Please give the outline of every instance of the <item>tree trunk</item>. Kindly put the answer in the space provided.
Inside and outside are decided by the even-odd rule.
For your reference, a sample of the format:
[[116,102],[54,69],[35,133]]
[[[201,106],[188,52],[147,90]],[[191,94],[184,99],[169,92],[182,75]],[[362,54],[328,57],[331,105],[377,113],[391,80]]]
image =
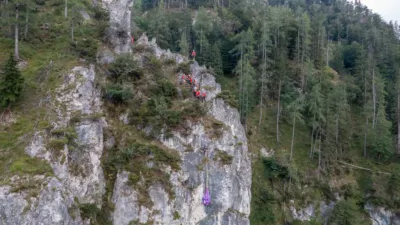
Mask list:
[[281,89],[281,78],[279,81],[278,99],[277,115],[276,126],[276,137],[277,143],[278,145],[280,141],[279,132],[279,126],[280,110],[280,105]]
[[19,21],[19,8],[17,7],[19,7],[17,4],[16,9],[16,13],[15,20],[16,18],[15,25],[15,54],[14,52],[15,56],[15,59],[18,60],[20,59],[19,54],[19,23],[18,25]]
[[321,165],[321,136],[322,136],[320,131],[319,140],[319,150],[318,165],[318,180],[320,180],[320,176],[322,168]]
[[29,19],[29,8],[27,5],[26,14],[25,25],[24,34],[24,38],[26,38],[28,33]]
[[202,29],[201,27],[201,30],[200,39],[201,37],[200,42],[200,55],[202,52],[202,44],[203,38],[202,33]]
[[263,108],[263,93],[264,83],[263,78],[264,80],[264,75],[262,75],[261,86],[260,101],[260,110],[259,125],[258,127],[260,130],[262,118]]
[[240,85],[239,89],[240,87],[239,94],[239,108],[240,116],[241,118],[239,119],[242,119],[243,111],[243,103],[242,105],[243,99],[243,59],[244,61],[243,56],[243,50],[241,46],[241,66],[240,81]]
[[295,111],[293,117],[292,135],[291,143],[290,158],[290,162],[292,161],[293,153],[294,140],[295,134],[295,130],[296,118],[297,108],[297,104],[295,107]]
[[326,66],[330,67],[329,66],[329,37],[327,41],[326,54]]
[[261,80],[261,85],[260,102],[260,109],[259,126],[259,130],[261,126],[261,125],[263,109],[263,98],[264,92],[263,94],[264,88],[264,84],[266,65],[266,47],[264,42],[263,45],[262,49],[263,53],[263,64],[264,62],[263,68]]
[[364,156],[366,159],[367,155],[366,147],[367,145],[367,136],[368,122],[368,118],[366,115],[366,123],[364,135]]
[[64,14],[65,20],[68,16],[68,0],[65,0],[65,3]]
[[373,99],[373,111],[372,124],[372,128],[375,128],[376,120],[376,95],[375,80],[374,69],[373,67],[372,78],[372,87],[373,97],[372,95]]
[[335,140],[335,146],[336,160],[338,160],[338,145],[339,129],[339,113],[336,113],[336,128],[335,137],[336,135]]
[[313,121],[313,126],[311,136],[311,140],[310,147],[311,145],[310,152],[310,159],[313,159],[314,151],[314,136],[313,138],[315,130],[314,126],[315,120],[315,114],[314,112]]
[[300,31],[298,27],[297,38],[297,47],[296,45],[297,49],[297,53],[295,54],[297,54],[296,59],[299,64],[300,60]]
[[[397,90],[397,126],[398,130],[397,139],[397,153],[400,154],[400,91],[398,88]],[[400,80],[398,82],[400,85]]]
[[74,42],[74,22],[72,18],[71,23],[71,41]]

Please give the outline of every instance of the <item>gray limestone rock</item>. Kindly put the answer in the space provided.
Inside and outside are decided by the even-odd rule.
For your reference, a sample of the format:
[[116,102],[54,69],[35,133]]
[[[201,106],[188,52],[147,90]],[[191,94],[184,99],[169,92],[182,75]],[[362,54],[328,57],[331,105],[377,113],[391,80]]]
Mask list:
[[110,26],[107,32],[107,40],[113,47],[114,52],[117,54],[127,53],[131,52],[131,12],[133,0],[103,0],[102,3],[104,8],[108,10],[110,14]]
[[21,225],[35,224],[50,225],[74,225],[89,224],[82,221],[79,210],[73,211],[78,207],[74,201],[73,195],[65,188],[64,184],[60,182],[55,178],[48,178],[44,183],[42,188],[38,196],[30,197],[24,192],[13,193],[11,186],[4,186],[0,187],[0,224]]

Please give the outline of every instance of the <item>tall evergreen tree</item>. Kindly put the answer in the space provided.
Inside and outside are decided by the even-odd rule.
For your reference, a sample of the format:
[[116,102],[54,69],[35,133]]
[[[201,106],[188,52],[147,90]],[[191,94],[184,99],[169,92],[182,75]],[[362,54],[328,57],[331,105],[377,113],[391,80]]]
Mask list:
[[189,47],[186,33],[186,29],[182,31],[182,33],[181,38],[179,44],[180,52],[182,55],[187,56],[189,52]]
[[4,68],[4,74],[1,80],[0,81],[0,103],[1,103],[3,107],[10,107],[10,103],[17,101],[20,96],[23,87],[24,79],[21,74],[17,67],[17,62],[14,58],[13,54],[10,54],[10,56]]

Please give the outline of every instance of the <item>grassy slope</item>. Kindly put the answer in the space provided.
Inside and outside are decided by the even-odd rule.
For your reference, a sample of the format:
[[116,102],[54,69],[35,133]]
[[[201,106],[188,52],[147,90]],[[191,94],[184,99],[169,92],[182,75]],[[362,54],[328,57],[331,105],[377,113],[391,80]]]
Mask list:
[[[45,1],[45,5],[40,7],[36,14],[35,23],[30,25],[30,31],[26,39],[20,40],[20,57],[27,62],[27,66],[21,71],[25,81],[23,92],[20,101],[12,105],[13,118],[17,122],[0,127],[0,181],[6,182],[7,178],[15,174],[36,174],[51,173],[51,168],[47,163],[39,159],[30,157],[24,153],[24,149],[31,139],[35,131],[39,131],[47,128],[51,128],[50,121],[56,119],[54,113],[49,109],[49,105],[45,103],[39,104],[47,95],[54,96],[55,90],[62,81],[63,75],[72,68],[82,63],[78,61],[77,53],[72,50],[70,43],[69,28],[69,21],[64,19],[61,13],[62,4],[56,6],[57,1]],[[0,65],[4,65],[10,54],[14,51],[13,38],[2,38],[0,41]],[[91,32],[87,32],[89,25],[83,25],[76,28],[76,37],[78,41],[83,36],[94,40],[99,39]],[[45,22],[50,24],[50,30],[41,30],[39,27]],[[88,6],[80,1],[72,1],[71,4],[77,4],[84,8]]]

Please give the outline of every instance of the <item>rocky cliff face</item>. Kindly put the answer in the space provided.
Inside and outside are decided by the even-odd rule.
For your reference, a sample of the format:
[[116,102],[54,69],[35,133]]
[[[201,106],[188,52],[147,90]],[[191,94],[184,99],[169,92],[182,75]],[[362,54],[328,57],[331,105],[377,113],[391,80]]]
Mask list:
[[[26,147],[25,152],[32,157],[38,157],[48,161],[53,170],[54,177],[37,176],[31,177],[22,177],[14,176],[8,186],[0,187],[0,221],[4,224],[85,224],[80,215],[78,204],[94,204],[100,206],[102,197],[105,191],[105,185],[103,173],[100,163],[100,158],[103,151],[103,121],[94,115],[101,112],[101,104],[100,93],[95,86],[95,77],[94,64],[88,67],[75,67],[70,73],[65,75],[63,84],[57,90],[57,94],[49,106],[56,112],[57,119],[53,122],[51,131],[38,131],[34,134],[31,144]],[[34,184],[34,189],[30,188],[19,192],[14,191],[17,185]],[[71,135],[67,142],[62,142],[67,135]],[[50,143],[62,143],[57,147],[50,145]]]
[[114,53],[118,54],[131,52],[131,40],[130,42],[131,36],[131,11],[133,0],[102,0],[103,6],[109,11],[110,15],[110,26],[107,33],[107,40],[112,45]]
[[[111,220],[117,225],[129,224],[135,222],[154,224],[200,224],[204,225],[219,224],[249,224],[248,217],[250,213],[251,163],[248,153],[245,131],[240,123],[238,111],[215,97],[221,90],[220,85],[215,82],[215,78],[204,69],[195,63],[191,67],[192,74],[209,93],[205,104],[208,110],[208,117],[221,123],[221,132],[217,136],[205,125],[205,121],[192,122],[188,121],[191,130],[189,134],[173,133],[172,137],[167,138],[161,135],[158,139],[166,146],[179,152],[182,160],[181,170],[174,172],[167,167],[174,194],[171,198],[163,186],[156,184],[150,187],[149,194],[153,207],[140,206],[138,199],[138,192],[128,184],[129,172],[120,171],[115,182],[112,197],[112,201],[115,205]],[[7,185],[0,186],[0,224],[90,224],[89,219],[83,219],[79,207],[83,204],[91,204],[100,207],[105,191],[105,180],[100,159],[104,152],[103,128],[107,126],[107,119],[102,116],[102,104],[100,91],[96,84],[96,65],[76,67],[63,76],[63,81],[50,102],[49,107],[55,112],[51,129],[36,131],[30,144],[26,147],[25,152],[32,157],[42,158],[50,164],[54,174],[43,176],[14,176]],[[130,53],[130,8],[132,0],[103,0],[104,6],[110,10],[111,25],[109,39],[114,48],[103,58],[107,63],[113,60],[113,54]],[[184,57],[161,49],[153,42],[149,43],[144,36],[139,42],[152,47],[157,58],[165,57],[173,59],[178,63],[185,61]],[[209,186],[212,202],[210,206],[203,206],[202,199],[205,187],[206,163],[208,168]],[[15,190],[16,185],[35,182],[35,189]],[[206,156],[201,149],[202,145],[207,148]]]
[[[151,222],[155,224],[201,224],[205,225],[218,224],[249,224],[248,216],[250,212],[251,164],[248,153],[247,140],[243,126],[241,125],[238,111],[227,105],[223,100],[214,98],[221,90],[220,85],[215,82],[215,78],[196,63],[190,66],[192,74],[202,87],[207,89],[208,93],[206,103],[208,110],[208,116],[220,121],[223,125],[221,133],[218,137],[210,135],[202,120],[192,123],[188,121],[191,130],[189,134],[182,134],[174,131],[172,138],[166,138],[161,135],[158,139],[167,147],[179,151],[182,159],[181,172],[171,172],[171,181],[176,198],[170,199],[167,193],[162,186],[154,185],[150,188],[149,193],[154,206],[149,209],[138,204],[138,193],[127,184],[129,174],[122,170],[118,175],[114,189],[113,201],[116,206],[114,213],[114,224],[127,224],[131,221],[137,221],[142,223]],[[138,42],[138,44],[150,46],[158,57],[170,58],[180,62],[185,61],[183,57],[160,49],[152,42],[148,42],[144,35]],[[206,172],[204,162],[206,158],[208,162],[209,186],[212,202],[211,206],[203,206],[202,199],[205,188],[205,182]],[[224,164],[217,158],[218,154],[224,154],[232,160]],[[206,147],[206,155],[200,148]]]

